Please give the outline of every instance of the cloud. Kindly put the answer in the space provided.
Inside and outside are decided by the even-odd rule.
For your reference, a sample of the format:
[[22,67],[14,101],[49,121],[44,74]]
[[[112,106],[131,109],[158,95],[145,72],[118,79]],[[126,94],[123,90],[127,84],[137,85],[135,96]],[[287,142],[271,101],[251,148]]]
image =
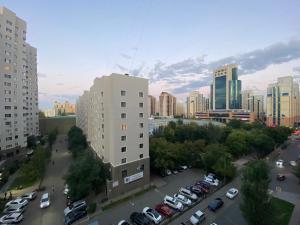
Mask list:
[[127,59],[131,59],[133,57],[129,55],[124,53],[122,53],[119,55],[123,58]]
[[297,73],[300,73],[300,66],[296,67],[294,67],[293,70],[294,71]]
[[43,73],[38,73],[38,77],[41,78],[46,78],[47,76],[47,74]]
[[[234,56],[224,58],[210,62],[205,62],[205,55],[202,55],[196,58],[190,58],[171,64],[167,64],[161,61],[159,61],[150,68],[148,67],[140,67],[134,70],[128,70],[130,74],[147,77],[150,83],[154,83],[160,81],[173,84],[173,88],[168,90],[176,94],[184,93],[196,89],[207,86],[211,83],[211,75],[213,70],[225,64],[229,64],[233,63],[238,64],[239,68],[238,72],[240,76],[257,73],[255,72],[261,71],[272,65],[280,64],[288,62],[292,60],[300,58],[300,40],[292,40],[285,43],[277,43],[262,49],[259,49]],[[300,71],[300,67],[295,67],[294,71]],[[123,66],[122,68],[126,70]]]
[[63,86],[65,84],[63,83],[56,83],[57,86]]

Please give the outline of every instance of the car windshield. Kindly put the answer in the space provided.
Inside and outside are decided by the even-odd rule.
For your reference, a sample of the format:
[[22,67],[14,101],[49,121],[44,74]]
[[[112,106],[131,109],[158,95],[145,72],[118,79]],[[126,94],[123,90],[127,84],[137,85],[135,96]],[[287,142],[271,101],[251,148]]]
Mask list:
[[200,216],[196,213],[193,214],[193,215],[195,218],[200,219]]
[[235,190],[229,190],[230,195],[231,194],[235,194]]
[[156,211],[152,209],[148,209],[148,212],[152,213],[155,217],[155,218],[159,217],[159,215]]
[[48,200],[48,198],[44,198],[40,201],[43,202],[47,202]]

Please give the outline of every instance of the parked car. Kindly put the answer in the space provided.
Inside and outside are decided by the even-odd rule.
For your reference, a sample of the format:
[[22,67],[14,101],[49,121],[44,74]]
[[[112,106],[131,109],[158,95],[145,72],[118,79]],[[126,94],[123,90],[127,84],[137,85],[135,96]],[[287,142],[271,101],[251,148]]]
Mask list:
[[7,214],[10,213],[8,214],[15,213],[23,213],[25,209],[25,205],[21,206],[22,205],[17,205],[20,207],[15,206],[13,207],[9,206],[4,208],[3,213]]
[[174,169],[173,171],[172,169],[172,172],[174,175],[178,174],[178,170]]
[[146,216],[141,213],[135,212],[133,212],[130,216],[130,218],[131,222],[137,225],[150,225],[150,221],[148,220]]
[[75,211],[71,211],[66,217],[65,215],[64,224],[66,225],[70,225],[76,221],[86,216],[87,215],[87,211],[85,210],[79,210]]
[[208,173],[207,176],[207,177],[211,178],[215,180],[217,180],[218,183],[219,181],[217,177],[216,174],[212,173]]
[[203,186],[208,189],[211,187],[210,183],[209,183],[205,181],[201,180],[202,181],[197,181],[196,184],[199,185]]
[[23,206],[27,206],[28,202],[29,201],[23,198],[17,198],[14,200],[12,200],[6,203],[5,206],[6,207],[16,207],[14,206],[18,207]]
[[169,175],[173,175],[172,174],[171,170],[167,169],[166,170],[166,175],[171,176]]
[[23,219],[23,215],[20,213],[13,213],[5,215],[0,218],[0,223],[3,224],[18,223],[22,221]]
[[174,212],[168,205],[164,204],[158,204],[155,208],[155,210],[161,214],[162,215],[168,217],[172,217],[170,216],[174,215]]
[[204,186],[205,185],[199,184],[194,185],[201,189],[202,193],[209,193],[209,189]]
[[183,195],[192,200],[196,200],[198,199],[197,195],[193,193],[189,190],[185,188],[180,188],[179,191],[179,193]]
[[184,207],[183,208],[183,204],[174,198],[170,196],[166,195],[164,199],[164,203],[177,210],[178,210],[182,211]]
[[218,225],[216,223],[212,223],[209,225]]
[[290,161],[290,165],[294,167],[298,166],[297,165],[296,161]]
[[143,210],[144,215],[151,221],[155,223],[155,224],[159,224],[162,220],[162,216],[155,210],[149,207],[145,207]]
[[122,220],[117,224],[120,225],[129,225],[131,224],[126,221],[126,220]]
[[224,203],[222,199],[221,198],[217,198],[215,199],[211,202],[209,203],[208,208],[209,209],[214,212],[218,209],[221,208]]
[[190,206],[192,204],[191,200],[184,196],[185,195],[178,194],[174,194],[174,198],[178,201],[185,205]]
[[51,202],[50,203],[50,198],[49,193],[44,193],[41,198],[40,203],[40,208],[44,208],[49,207]]
[[199,187],[195,186],[191,186],[190,188],[189,186],[189,190],[193,193],[197,195],[198,197],[202,195],[203,194],[201,189]]
[[180,167],[184,170],[188,169],[188,166],[184,165],[183,165]]
[[238,189],[235,188],[231,188],[227,191],[226,196],[227,197],[230,199],[231,199],[235,198],[238,194],[239,193]]
[[218,186],[219,185],[219,181],[214,179],[211,177],[205,176],[203,180],[213,186]]
[[184,169],[180,166],[178,166],[175,168],[178,172],[182,172],[183,170]]
[[35,199],[37,195],[37,194],[34,190],[33,192],[27,193],[22,195],[21,197],[27,200],[31,200],[30,201]]
[[66,195],[68,195],[69,191],[70,191],[69,186],[68,184],[65,184],[63,193]]
[[284,166],[284,160],[279,159],[279,160],[276,161],[276,166],[279,168],[283,168]]
[[87,209],[87,205],[85,201],[83,200],[79,200],[81,201],[77,201],[73,203],[66,208],[64,210],[64,214],[65,216],[69,214],[71,212],[79,210],[85,210]]
[[284,174],[277,174],[276,178],[277,178],[278,181],[284,181],[286,178]]
[[205,214],[200,210],[196,211],[190,218],[190,223],[194,225],[196,225],[205,220]]

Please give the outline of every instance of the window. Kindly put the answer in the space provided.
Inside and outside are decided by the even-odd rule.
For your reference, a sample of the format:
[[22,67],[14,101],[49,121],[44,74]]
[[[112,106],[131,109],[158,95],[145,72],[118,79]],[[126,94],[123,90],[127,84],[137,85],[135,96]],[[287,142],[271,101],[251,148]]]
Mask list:
[[143,158],[143,154],[140,154],[139,158],[140,156],[140,159]]
[[12,75],[7,74],[3,75],[6,77],[4,78],[9,78],[10,80],[11,76]]
[[140,123],[140,128],[143,128],[143,123]]
[[11,114],[5,114],[5,118],[7,118],[11,117]]
[[126,152],[126,147],[122,147],[121,150],[121,152]]
[[123,178],[127,177],[127,170],[122,170],[122,178]]
[[139,113],[139,117],[142,118],[143,118],[143,113]]
[[11,98],[5,98],[5,102],[11,102]]
[[143,92],[139,92],[139,97],[143,97]]
[[121,96],[125,96],[126,95],[126,91],[125,90],[121,90]]
[[104,114],[102,112],[102,118],[104,118]]
[[126,113],[121,113],[121,118],[124,118],[122,119],[126,118]]
[[102,133],[102,139],[104,139],[104,135]]
[[143,108],[143,103],[141,101],[139,104],[140,109],[141,108]]
[[139,137],[142,138],[143,138],[143,133],[140,133]]
[[104,129],[104,124],[100,125],[102,126],[102,129]]
[[126,102],[121,102],[121,107],[126,107]]
[[12,137],[8,137],[7,136],[6,141],[12,140]]
[[11,86],[11,83],[9,82],[4,82],[4,86]]
[[121,141],[125,141],[126,140],[126,136],[121,136]]
[[122,164],[126,163],[126,158],[124,158],[121,160]]
[[143,148],[143,144],[139,144],[139,148]]
[[122,124],[121,126],[121,130],[127,130],[128,127],[127,124]]
[[11,90],[6,90],[5,89],[4,94],[11,94]]

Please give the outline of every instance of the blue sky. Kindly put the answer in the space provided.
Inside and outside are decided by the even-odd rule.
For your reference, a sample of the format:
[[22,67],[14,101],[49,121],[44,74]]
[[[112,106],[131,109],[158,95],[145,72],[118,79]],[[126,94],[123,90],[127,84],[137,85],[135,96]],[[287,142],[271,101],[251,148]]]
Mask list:
[[[243,1],[156,0],[82,1],[76,0],[72,1],[10,0],[1,0],[0,4],[10,9],[27,22],[27,41],[38,48],[38,61],[40,104],[41,108],[48,108],[55,99],[68,99],[74,101],[76,97],[91,85],[95,77],[105,75],[114,72],[128,72],[134,75],[150,78],[150,93],[157,95],[163,90],[173,92],[181,98],[185,96],[187,92],[193,89],[199,89],[206,93],[212,67],[224,63],[237,62],[242,65],[241,70],[241,78],[248,80],[242,87],[263,90],[268,82],[272,81],[278,76],[298,73],[300,53],[300,0],[280,1],[263,0]],[[266,78],[257,83],[257,76]]]

